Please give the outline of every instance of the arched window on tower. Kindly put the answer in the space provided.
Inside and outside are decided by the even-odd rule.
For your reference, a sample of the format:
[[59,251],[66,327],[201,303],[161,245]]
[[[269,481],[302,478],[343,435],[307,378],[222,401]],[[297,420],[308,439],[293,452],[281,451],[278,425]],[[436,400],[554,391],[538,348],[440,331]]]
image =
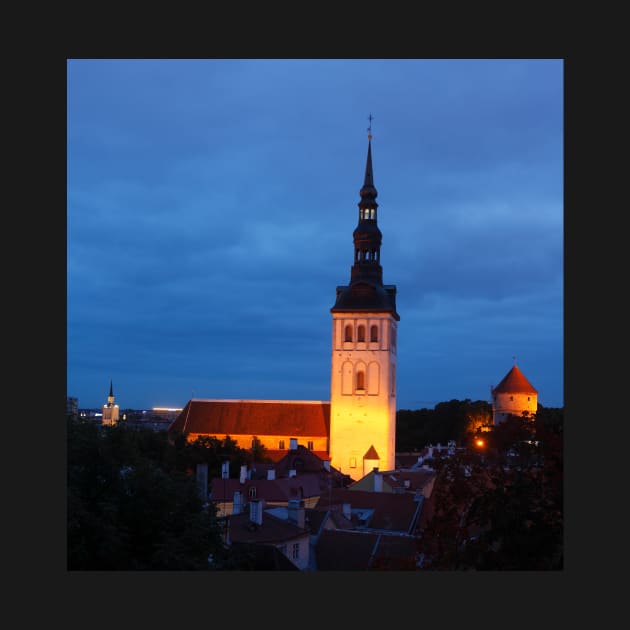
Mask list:
[[373,342],[378,342],[378,326],[376,325],[372,325],[370,329],[370,341]]
[[345,327],[344,337],[344,341],[347,342],[352,342],[352,336],[353,338],[352,331],[352,325],[348,324]]
[[363,325],[359,325],[357,329],[357,341],[360,342],[365,342],[365,326]]
[[359,390],[365,390],[365,373],[363,370],[359,370],[356,375],[356,389]]

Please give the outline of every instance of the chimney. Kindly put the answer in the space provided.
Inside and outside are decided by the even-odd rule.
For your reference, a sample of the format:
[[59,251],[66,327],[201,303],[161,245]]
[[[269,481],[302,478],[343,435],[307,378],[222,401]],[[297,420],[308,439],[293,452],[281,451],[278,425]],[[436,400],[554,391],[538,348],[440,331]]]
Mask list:
[[299,527],[304,528],[305,524],[305,514],[304,501],[300,499],[289,499],[288,504],[288,520]]
[[297,450],[298,444],[297,438],[290,438],[290,445],[289,449],[290,451]]
[[275,480],[275,469],[271,468],[267,470],[267,480]]
[[342,505],[342,510],[343,516],[349,520],[351,519],[351,504],[349,503],[344,502]]
[[242,493],[238,490],[234,492],[233,503],[233,514],[238,515],[236,514],[241,514],[243,508],[242,497]]
[[379,474],[377,466],[373,469],[374,471],[374,492],[382,492],[383,490],[383,477],[382,473],[380,473]]
[[289,478],[295,477],[296,475],[296,469],[290,469],[289,472]]
[[249,502],[250,508],[250,521],[259,525],[262,525],[263,504],[262,500],[258,499],[254,499]]
[[246,465],[242,465],[240,469],[240,479],[239,479],[241,484],[244,484],[247,478],[247,467]]
[[328,472],[330,472],[330,460],[323,460],[324,469]]

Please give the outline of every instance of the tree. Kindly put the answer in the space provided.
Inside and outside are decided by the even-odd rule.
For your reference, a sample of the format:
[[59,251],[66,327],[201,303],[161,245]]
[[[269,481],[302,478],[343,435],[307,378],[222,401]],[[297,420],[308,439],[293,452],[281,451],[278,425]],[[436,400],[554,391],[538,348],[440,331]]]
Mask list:
[[208,558],[211,554],[220,564],[226,555],[214,508],[201,502],[197,494],[195,480],[179,470],[171,468],[176,448],[165,436],[146,429],[136,429],[123,426],[103,427],[80,421],[69,421],[68,429],[68,569],[73,570],[209,570]]
[[513,416],[483,435],[485,443],[476,450],[473,444],[444,461],[438,461],[439,469],[433,492],[434,513],[423,533],[422,546],[429,559],[427,568],[435,570],[445,569],[502,570],[557,570],[563,567],[563,531],[562,442],[557,433],[531,419]]

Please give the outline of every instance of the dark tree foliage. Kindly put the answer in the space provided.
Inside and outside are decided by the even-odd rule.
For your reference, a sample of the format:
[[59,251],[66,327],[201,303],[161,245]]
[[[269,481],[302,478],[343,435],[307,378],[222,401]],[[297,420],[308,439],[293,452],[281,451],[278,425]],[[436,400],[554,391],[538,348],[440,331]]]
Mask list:
[[492,413],[490,404],[484,401],[471,401],[467,399],[462,401],[458,400],[453,400],[436,404],[434,409],[404,410],[397,411],[396,418],[396,451],[401,452],[410,452],[421,449],[428,444],[445,444],[452,439],[460,443],[471,426],[477,426],[490,423]]
[[[230,565],[229,555],[223,544],[214,506],[202,503],[197,491],[194,471],[196,463],[205,461],[215,470],[224,460],[245,461],[248,455],[228,439],[221,441],[204,440],[190,444],[180,435],[170,440],[166,433],[117,425],[112,427],[99,426],[90,422],[69,420],[68,425],[68,569],[73,570],[206,570]],[[208,563],[209,556],[213,557],[213,564]]]
[[453,457],[436,462],[438,473],[432,496],[434,511],[423,532],[421,547],[427,558],[424,568],[436,570],[558,570],[563,568],[563,471],[562,414],[555,413],[531,419],[512,416],[489,432],[483,433],[484,445],[476,448],[472,441]]

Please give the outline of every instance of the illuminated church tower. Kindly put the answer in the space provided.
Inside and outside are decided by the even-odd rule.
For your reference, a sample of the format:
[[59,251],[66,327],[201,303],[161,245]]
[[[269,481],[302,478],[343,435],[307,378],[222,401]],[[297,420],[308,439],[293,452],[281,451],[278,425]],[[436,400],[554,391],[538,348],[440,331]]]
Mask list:
[[358,224],[353,233],[354,245],[354,262],[351,268],[350,284],[336,288],[336,302],[330,310],[332,314],[332,354],[330,416],[330,440],[329,449],[332,465],[356,481],[376,467],[382,470],[393,470],[395,466],[396,388],[396,341],[397,323],[400,318],[396,311],[396,286],[383,284],[380,257],[382,235],[377,223],[377,194],[373,180],[371,148],[372,135],[368,135],[368,150],[364,182],[360,192]]
[[114,403],[113,384],[110,379],[110,390],[107,404],[103,405],[102,410],[102,425],[114,425],[118,422],[119,416],[119,406]]

